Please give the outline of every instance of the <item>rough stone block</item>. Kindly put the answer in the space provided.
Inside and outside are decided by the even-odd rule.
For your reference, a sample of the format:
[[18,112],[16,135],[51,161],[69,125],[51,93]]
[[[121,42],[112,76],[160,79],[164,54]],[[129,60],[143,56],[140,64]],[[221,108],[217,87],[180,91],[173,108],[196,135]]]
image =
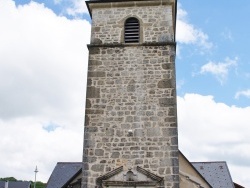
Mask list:
[[102,164],[95,164],[91,167],[91,171],[92,170],[96,172],[103,172],[104,170],[104,165]]
[[120,152],[112,152],[111,157],[112,158],[119,158],[120,156]]
[[161,136],[161,133],[160,128],[148,128],[147,131],[147,136],[150,137],[154,137]]
[[[90,48],[89,50],[89,54],[99,54],[100,53],[100,49],[98,48]],[[92,41],[95,42],[95,40]]]
[[170,116],[175,116],[176,112],[176,108],[172,107],[170,109],[169,107],[168,114]]
[[86,97],[89,98],[100,98],[100,88],[92,87],[87,87],[87,92]]
[[89,60],[89,66],[97,66],[102,65],[102,62],[98,60]]
[[106,130],[106,136],[112,136],[110,137],[114,136],[114,129],[110,128]]
[[162,128],[163,137],[164,136],[168,137],[173,136],[177,136],[177,129],[175,128]]
[[105,72],[97,71],[95,72],[88,72],[88,77],[105,77],[106,75],[106,73]]
[[171,105],[175,104],[175,99],[173,98],[159,98],[158,101],[159,99],[159,103],[160,107],[167,107]]
[[91,101],[88,99],[86,99],[86,108],[91,108]]
[[143,137],[144,135],[143,129],[135,129],[134,132],[134,136],[137,137]]
[[172,164],[172,163],[171,159],[165,158],[161,159],[160,160],[160,166],[164,167],[165,166],[171,166]]
[[98,128],[96,127],[85,127],[85,132],[97,132],[98,130]]
[[159,81],[157,86],[159,87],[157,88],[173,88],[174,87],[173,80],[169,79],[164,79]]
[[89,140],[85,139],[84,142],[84,147],[87,148],[91,148],[95,146],[95,141],[91,140]]
[[134,120],[133,116],[127,116],[126,118],[126,122],[133,122],[133,118]]
[[178,138],[177,137],[173,137],[172,139],[171,137],[171,144],[174,145],[178,145]]
[[164,63],[163,65],[162,63],[162,68],[165,70],[172,70],[173,66],[173,64],[171,63]]
[[103,156],[104,154],[104,150],[102,149],[95,149],[95,155],[98,156]]
[[87,86],[91,86],[92,84],[92,79],[89,79],[88,77],[87,82]]
[[97,38],[93,38],[91,41],[91,44],[102,44],[103,43],[101,39]]
[[104,110],[98,110],[100,109],[95,110],[89,109],[87,109],[85,110],[86,114],[103,114],[104,112]]
[[89,124],[89,119],[88,115],[85,115],[85,126],[88,126]]

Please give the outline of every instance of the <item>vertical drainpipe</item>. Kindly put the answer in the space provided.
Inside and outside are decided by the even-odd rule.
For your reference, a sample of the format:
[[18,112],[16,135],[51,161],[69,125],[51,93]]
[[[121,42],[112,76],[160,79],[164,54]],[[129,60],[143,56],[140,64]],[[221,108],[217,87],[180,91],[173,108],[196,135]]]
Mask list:
[[5,182],[5,187],[3,188],[8,188],[8,183],[10,182],[6,181]]

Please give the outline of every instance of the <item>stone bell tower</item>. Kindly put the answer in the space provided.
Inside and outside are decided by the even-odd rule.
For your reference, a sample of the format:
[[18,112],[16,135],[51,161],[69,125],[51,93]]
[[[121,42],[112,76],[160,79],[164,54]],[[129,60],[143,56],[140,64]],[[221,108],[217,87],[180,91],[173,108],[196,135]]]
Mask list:
[[176,0],[96,0],[87,2],[87,6],[92,19],[91,41],[88,46],[89,52],[88,75],[86,101],[86,112],[84,134],[83,167],[82,188],[89,188],[112,187],[116,188],[125,187],[143,187],[179,188],[179,180],[178,142],[177,123],[175,60],[176,45],[175,38],[176,14]]

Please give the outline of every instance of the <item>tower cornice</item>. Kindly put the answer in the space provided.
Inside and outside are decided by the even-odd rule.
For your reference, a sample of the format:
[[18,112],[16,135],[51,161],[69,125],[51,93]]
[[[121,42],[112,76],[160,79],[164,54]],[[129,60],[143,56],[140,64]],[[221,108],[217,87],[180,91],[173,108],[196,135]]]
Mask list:
[[142,46],[170,46],[168,45],[172,46],[176,46],[176,42],[152,42],[150,43],[134,44],[125,44],[121,43],[115,44],[89,44],[87,45],[88,49],[98,47],[106,47],[110,48],[121,47],[130,47],[137,46],[135,47]]
[[92,16],[92,9],[95,8],[107,8],[120,7],[124,7],[141,6],[151,6],[168,5],[173,5],[175,11],[176,4],[176,0],[135,0],[137,1],[133,0],[94,0],[92,1],[86,1],[86,4],[89,11],[90,16]]

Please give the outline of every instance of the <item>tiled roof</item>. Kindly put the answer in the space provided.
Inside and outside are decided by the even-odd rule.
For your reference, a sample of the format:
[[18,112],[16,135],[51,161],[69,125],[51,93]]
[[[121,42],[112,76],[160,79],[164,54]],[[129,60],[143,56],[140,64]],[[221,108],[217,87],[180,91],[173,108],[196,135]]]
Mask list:
[[[27,181],[18,181],[14,182],[10,181],[9,183],[8,181],[8,188],[30,188],[31,183]],[[5,188],[5,181],[0,181],[0,188]]]
[[77,173],[81,171],[82,167],[82,163],[80,162],[58,162],[51,175],[48,181],[46,188],[61,188],[72,178],[76,175],[77,175]]
[[234,184],[235,188],[246,188],[242,186],[234,182]]
[[226,162],[222,161],[223,162],[193,162],[191,163],[196,169],[209,183],[212,187],[219,188],[234,188],[234,185],[228,168]]

